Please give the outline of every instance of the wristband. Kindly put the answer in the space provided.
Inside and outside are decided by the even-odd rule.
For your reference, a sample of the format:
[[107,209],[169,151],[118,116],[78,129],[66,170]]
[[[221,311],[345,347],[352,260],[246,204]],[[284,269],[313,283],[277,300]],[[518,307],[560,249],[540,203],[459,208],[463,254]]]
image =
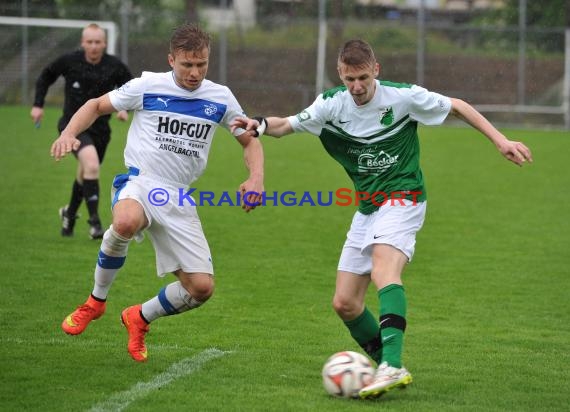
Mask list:
[[259,122],[260,126],[255,129],[257,130],[254,130],[254,137],[259,137],[263,135],[268,125],[267,120],[263,117],[257,116],[259,117],[253,117],[252,119],[256,120]]

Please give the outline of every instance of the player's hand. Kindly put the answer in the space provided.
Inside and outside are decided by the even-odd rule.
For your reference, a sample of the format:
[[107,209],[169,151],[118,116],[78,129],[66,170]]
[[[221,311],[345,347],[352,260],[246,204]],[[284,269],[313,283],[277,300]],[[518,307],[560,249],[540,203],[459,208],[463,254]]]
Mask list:
[[[261,127],[260,121],[256,119],[252,119],[245,117],[236,117],[230,124],[230,129],[233,134],[236,129],[240,128],[245,130],[249,133],[251,137],[259,137],[263,132],[259,133],[257,129]],[[265,127],[262,128],[265,130]]]
[[239,188],[241,196],[242,202],[242,210],[243,208],[247,214],[252,210],[254,210],[257,206],[261,205],[262,199],[262,194],[264,191],[263,184],[260,182],[256,182],[251,178],[241,184]]
[[50,152],[51,156],[57,161],[58,161],[70,152],[79,148],[80,142],[75,136],[67,134],[63,134],[55,140],[51,147]]
[[237,128],[241,128],[247,130],[248,122],[252,120],[245,117],[236,117],[230,124],[230,130],[233,134]]
[[43,118],[44,113],[43,108],[35,106],[31,109],[30,115],[33,121],[36,128],[40,128],[41,122]]
[[127,121],[129,117],[128,112],[123,110],[119,111],[118,111],[116,115],[117,119],[121,121]]
[[533,163],[532,155],[530,149],[522,143],[514,141],[507,140],[498,147],[498,148],[502,155],[512,162],[518,165],[518,166],[522,166],[525,162]]

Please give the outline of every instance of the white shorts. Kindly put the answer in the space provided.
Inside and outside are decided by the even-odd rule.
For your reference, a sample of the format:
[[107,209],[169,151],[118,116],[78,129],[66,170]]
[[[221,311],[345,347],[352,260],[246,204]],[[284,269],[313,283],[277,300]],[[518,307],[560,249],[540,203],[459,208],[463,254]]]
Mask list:
[[[124,199],[133,199],[140,203],[149,222],[146,230],[155,249],[157,274],[161,277],[180,269],[187,273],[199,273],[214,274],[210,250],[197,213],[196,206],[185,202],[180,207],[178,196],[179,190],[177,186],[153,179],[145,175],[138,176],[128,175],[128,181],[123,181],[116,189],[113,195],[113,204]],[[165,204],[158,206],[156,200],[162,200],[169,199]],[[153,198],[151,195],[161,189],[160,196]],[[118,175],[122,177],[127,175]]]
[[425,219],[426,207],[426,202],[414,202],[404,199],[405,205],[401,205],[398,201],[393,205],[387,204],[368,216],[357,211],[354,216],[339,260],[338,270],[359,274],[370,274],[372,269],[372,244],[388,244],[400,250],[408,257],[408,261],[411,261],[414,251],[416,234],[421,228]]

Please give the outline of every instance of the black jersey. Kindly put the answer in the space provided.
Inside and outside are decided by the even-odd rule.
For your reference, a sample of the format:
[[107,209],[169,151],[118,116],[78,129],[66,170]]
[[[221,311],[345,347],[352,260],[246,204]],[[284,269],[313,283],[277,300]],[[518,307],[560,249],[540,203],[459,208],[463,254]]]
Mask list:
[[[105,53],[99,63],[93,64],[86,61],[84,50],[78,50],[61,56],[44,68],[36,83],[34,106],[43,107],[48,88],[56,81],[59,76],[63,76],[65,80],[65,95],[63,115],[59,122],[58,128],[61,133],[75,112],[90,99],[99,97],[129,81],[132,77],[128,67],[117,58]],[[106,115],[98,118],[88,131],[97,136],[110,134],[109,120],[111,115]]]

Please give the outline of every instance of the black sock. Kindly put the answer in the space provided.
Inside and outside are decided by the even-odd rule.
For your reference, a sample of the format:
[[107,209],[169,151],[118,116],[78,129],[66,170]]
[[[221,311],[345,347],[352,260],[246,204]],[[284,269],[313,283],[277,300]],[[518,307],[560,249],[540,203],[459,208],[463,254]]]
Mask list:
[[98,214],[99,192],[99,183],[98,179],[85,179],[83,183],[83,196],[85,199],[90,218],[88,219],[92,223],[100,223]]
[[77,213],[83,199],[84,193],[83,194],[84,189],[83,185],[82,185],[75,179],[72,188],[71,198],[67,208],[67,215],[70,217],[74,217]]

